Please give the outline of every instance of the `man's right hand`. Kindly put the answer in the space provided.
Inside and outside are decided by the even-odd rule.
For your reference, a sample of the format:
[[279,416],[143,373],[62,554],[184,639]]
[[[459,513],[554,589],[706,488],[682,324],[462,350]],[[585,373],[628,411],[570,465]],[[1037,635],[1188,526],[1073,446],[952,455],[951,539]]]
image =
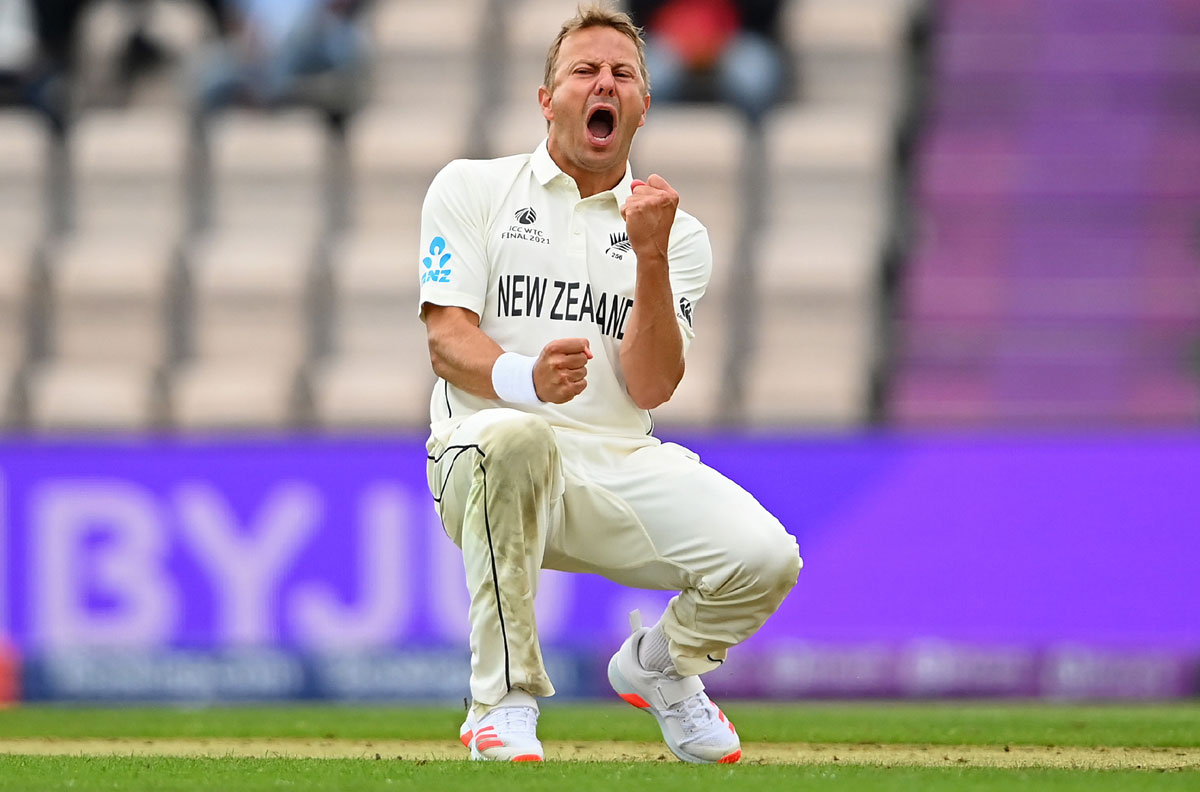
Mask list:
[[546,344],[534,365],[533,374],[534,386],[539,399],[544,402],[561,404],[571,400],[586,388],[586,363],[593,357],[588,339],[582,338],[565,338],[554,340]]

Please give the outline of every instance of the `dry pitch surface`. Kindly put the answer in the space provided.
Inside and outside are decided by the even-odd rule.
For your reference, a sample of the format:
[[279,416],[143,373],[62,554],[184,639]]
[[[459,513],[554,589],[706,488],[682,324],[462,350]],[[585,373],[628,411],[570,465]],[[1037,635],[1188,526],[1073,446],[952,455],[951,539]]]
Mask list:
[[[1200,748],[1180,748],[1037,746],[956,746],[903,744],[745,743],[743,763],[805,765],[835,764],[886,766],[1175,770],[1200,770]],[[0,754],[95,756],[148,756],[290,758],[343,758],[429,760],[466,759],[466,751],[458,744],[444,741],[250,738],[246,739],[76,739],[14,738],[0,740]],[[676,761],[661,743],[616,741],[546,742],[547,760],[586,761]]]

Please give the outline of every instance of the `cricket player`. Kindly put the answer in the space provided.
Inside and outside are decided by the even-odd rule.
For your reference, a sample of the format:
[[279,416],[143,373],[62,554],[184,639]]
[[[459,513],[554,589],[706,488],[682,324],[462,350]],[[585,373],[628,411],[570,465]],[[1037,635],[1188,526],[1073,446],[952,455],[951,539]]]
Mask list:
[[651,98],[640,32],[623,13],[592,5],[566,22],[550,48],[539,102],[549,135],[532,153],[486,161],[453,161],[435,177],[423,205],[420,308],[437,381],[431,400],[428,479],[445,531],[462,550],[469,593],[472,705],[459,735],[475,760],[540,761],[545,757],[536,730],[540,699],[555,693],[542,661],[534,608],[539,572],[543,568],[600,574],[627,586],[678,591],[656,625],[635,629],[609,662],[608,677],[618,695],[657,718],[667,744],[678,758],[694,763],[737,762],[742,755],[736,729],[705,694],[700,675],[724,663],[728,649],[754,635],[795,584],[801,564],[796,541],[752,496],[680,446],[654,438],[650,410],[666,402],[679,384],[693,331],[694,308],[705,292],[713,261],[705,226],[678,207],[679,195],[661,175],[635,181],[627,161],[635,133],[645,122]]

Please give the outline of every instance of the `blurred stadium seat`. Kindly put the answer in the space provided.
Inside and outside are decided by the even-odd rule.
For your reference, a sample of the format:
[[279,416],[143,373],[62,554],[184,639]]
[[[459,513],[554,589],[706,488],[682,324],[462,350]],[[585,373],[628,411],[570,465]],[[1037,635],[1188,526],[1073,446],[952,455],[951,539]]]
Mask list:
[[810,107],[806,104],[780,109],[768,122],[766,133],[769,162],[769,193],[768,224],[816,230],[834,230],[874,236],[886,233],[892,210],[894,128],[885,116],[871,109]]
[[146,431],[160,427],[163,418],[160,372],[154,367],[132,363],[82,363],[74,361],[51,361],[36,366],[29,375],[29,425],[36,430],[55,432],[75,432],[93,430],[109,432]]
[[43,121],[31,112],[11,108],[0,110],[0,239],[32,240],[42,231],[46,216],[45,200],[47,149],[48,145]]
[[212,432],[297,429],[303,425],[305,411],[299,366],[285,360],[243,359],[202,359],[189,361],[173,371],[169,385],[169,413],[172,426],[185,431]]
[[800,98],[808,106],[848,106],[873,109],[894,116],[904,110],[910,77],[906,62],[909,26],[914,15],[924,0],[798,0],[787,5],[784,22],[787,37],[796,56],[801,83]]
[[311,110],[296,109],[267,114],[257,110],[229,110],[212,120],[211,139],[212,209],[211,227],[216,231],[244,231],[248,238],[256,232],[278,232],[282,237],[297,231],[306,233],[321,227],[326,218],[323,190],[325,170],[329,163],[325,130]]
[[98,363],[134,364],[153,367],[165,365],[171,356],[171,333],[168,326],[168,311],[176,266],[175,239],[146,232],[140,235],[108,233],[94,236],[75,235],[50,254],[48,270],[49,302],[49,355],[59,363],[88,365]]
[[299,426],[305,419],[300,377],[302,366],[313,346],[312,308],[317,245],[315,232],[302,233],[286,227],[282,230],[242,229],[211,234],[195,242],[185,253],[189,290],[185,362],[170,373],[170,419],[178,428],[202,430],[277,429]]
[[72,170],[75,195],[76,227],[89,234],[97,231],[134,236],[143,233],[178,236],[183,229],[184,207],[183,177],[186,148],[186,120],[170,108],[147,106],[122,109],[95,109],[83,114],[74,125]]
[[407,429],[419,431],[428,424],[430,396],[435,379],[429,366],[427,354],[400,359],[396,357],[350,356],[329,358],[315,363],[310,373],[313,419],[316,426],[326,429],[349,430],[372,429]]
[[755,338],[753,357],[746,374],[746,410],[755,426],[777,429],[798,426],[814,428],[848,428],[865,424],[869,418],[868,410],[875,373],[877,304],[861,298],[834,300],[823,297],[807,297],[786,293],[767,297],[759,309],[761,331]]
[[573,15],[578,4],[573,0],[509,0],[505,5],[505,26],[508,37],[508,48],[503,99],[504,105],[529,108],[537,117],[537,88],[542,84],[548,50],[562,23]]
[[4,373],[11,374],[25,361],[30,345],[29,324],[32,320],[34,271],[34,250],[32,244],[23,244],[10,240],[2,240],[0,244],[0,367]]
[[377,106],[366,110],[356,119],[350,131],[353,189],[351,216],[354,226],[384,235],[394,232],[392,240],[393,254],[411,261],[417,250],[421,207],[425,191],[435,175],[449,161],[462,156],[466,150],[468,131],[465,116],[452,120],[448,127],[431,133],[429,114],[420,108],[397,106]]
[[310,373],[314,421],[320,427],[348,429],[397,427],[418,428],[428,421],[428,399],[435,379],[429,364],[424,328],[416,314],[418,285],[415,274],[418,245],[417,228],[400,223],[396,234],[377,229],[350,234],[335,245],[330,257],[330,282],[329,355],[313,362]]
[[694,319],[696,336],[687,355],[685,376],[670,401],[652,411],[655,429],[692,428],[710,427],[720,423],[725,402],[724,391],[729,374],[726,362],[730,344],[729,296],[718,292],[707,295],[695,308]]
[[417,235],[413,232],[398,246],[399,235],[375,232],[353,234],[336,246],[331,258],[332,322],[332,353],[341,357],[375,357],[393,364],[410,362],[414,353],[424,357],[426,350],[424,329],[417,317]]
[[0,428],[7,429],[14,426],[20,425],[23,406],[23,401],[18,383],[18,374],[9,361],[0,361]]
[[218,233],[196,242],[186,254],[192,309],[188,344],[189,356],[206,361],[264,362],[279,365],[297,365],[308,356],[312,343],[310,317],[316,247],[315,234],[296,231],[273,232],[261,230]]
[[[737,111],[721,105],[666,105],[660,108],[652,107],[646,126],[639,130],[634,149],[631,153],[631,165],[635,176],[645,178],[652,172],[662,174],[680,194],[680,207],[698,217],[707,226],[711,238],[718,241],[735,238],[740,229],[746,130],[744,121]],[[714,278],[719,280],[734,262],[719,260],[714,268]]]
[[465,134],[467,121],[477,99],[477,51],[491,18],[485,12],[486,0],[385,0],[373,4],[369,17],[376,75],[372,85],[373,103],[383,108],[408,110],[428,137]]

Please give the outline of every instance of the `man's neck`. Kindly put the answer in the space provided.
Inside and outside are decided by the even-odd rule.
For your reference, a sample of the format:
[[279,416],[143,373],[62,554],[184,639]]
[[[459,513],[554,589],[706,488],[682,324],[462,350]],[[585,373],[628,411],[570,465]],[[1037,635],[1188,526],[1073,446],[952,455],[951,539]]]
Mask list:
[[614,180],[609,178],[594,178],[582,180],[576,175],[574,179],[577,185],[581,198],[587,198],[600,193],[613,189],[620,181],[620,177]]
[[603,173],[574,168],[571,163],[563,161],[563,157],[557,156],[551,146],[548,150],[553,161],[563,172],[575,181],[581,198],[586,198],[614,188],[618,185],[624,176],[627,168],[624,162],[619,169],[612,172]]

